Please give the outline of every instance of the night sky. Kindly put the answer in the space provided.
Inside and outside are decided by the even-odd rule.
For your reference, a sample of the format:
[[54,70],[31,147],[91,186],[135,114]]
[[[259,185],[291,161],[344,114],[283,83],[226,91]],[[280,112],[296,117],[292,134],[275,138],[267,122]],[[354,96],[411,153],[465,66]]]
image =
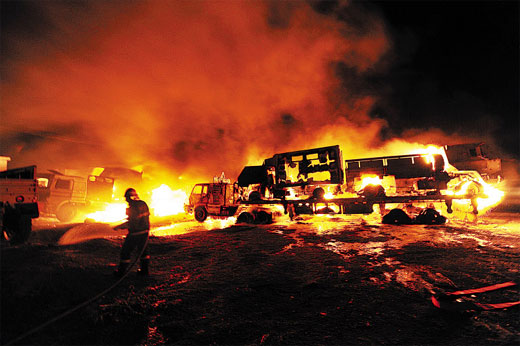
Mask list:
[[[251,140],[251,146],[266,146],[265,152],[302,149],[297,142],[309,137],[309,127],[329,129],[339,122],[357,129],[374,128],[364,146],[378,147],[395,138],[417,140],[432,132],[438,144],[456,144],[466,137],[471,141],[481,140],[497,146],[503,155],[518,159],[520,155],[519,132],[519,3],[515,1],[417,1],[355,1],[349,4],[335,1],[243,2],[238,1],[190,2],[88,1],[1,1],[2,99],[2,140],[1,155],[11,156],[14,163],[27,164],[36,158],[53,162],[52,156],[37,150],[44,144],[57,155],[70,156],[72,145],[89,164],[100,159],[94,154],[103,151],[110,157],[119,157],[124,144],[115,144],[100,127],[118,128],[117,141],[137,145],[128,138],[136,137],[135,128],[119,129],[116,120],[143,116],[120,113],[137,109],[143,114],[154,113],[143,123],[151,123],[140,139],[156,137],[165,140],[147,142],[139,156],[165,161],[174,166],[195,164],[190,157],[217,158],[221,162],[251,154],[244,142]],[[219,93],[219,97],[200,101],[202,93],[184,94],[178,88],[191,89],[190,85],[182,84],[183,70],[172,70],[166,58],[151,68],[144,51],[168,47],[158,41],[183,31],[181,24],[186,25],[202,42],[200,52],[187,54],[188,60],[197,61],[199,55],[210,57],[208,72],[193,82],[197,89]],[[324,35],[323,42],[342,42],[337,36],[338,31],[351,45],[343,55],[336,54],[334,46],[320,45],[320,35]],[[164,10],[147,10],[165,5],[173,13],[179,8],[179,17],[169,22]],[[275,78],[276,71],[262,71],[279,63],[285,75]],[[251,31],[243,16],[258,11],[260,20],[251,19]],[[111,71],[95,81],[90,79],[89,71]],[[305,101],[324,80],[326,85],[315,91],[326,96]],[[169,32],[151,28],[156,23],[176,27]],[[147,94],[146,85],[159,85],[162,92]],[[271,134],[244,135],[244,127]],[[327,59],[325,72],[312,71]],[[314,120],[311,111],[331,114]],[[287,134],[294,135],[294,140],[276,143]],[[192,49],[189,40],[171,39]],[[145,46],[147,36],[155,39],[152,48]],[[357,137],[351,133],[348,146],[354,146]],[[125,90],[131,85],[142,85],[143,89]],[[308,22],[294,20],[301,12]],[[210,150],[223,143],[228,140],[217,153]],[[195,6],[205,7],[199,18]],[[305,53],[300,55],[286,53],[300,49]],[[326,28],[333,28],[334,34],[328,38]],[[204,125],[199,131],[192,128],[199,122]],[[255,65],[242,62],[259,58]],[[120,47],[108,47],[110,39]],[[116,92],[106,92],[113,83]],[[240,100],[240,105],[230,105],[230,101]],[[190,124],[178,124],[191,117]],[[93,113],[106,113],[94,119]],[[288,102],[283,95],[295,97]],[[123,101],[128,108],[118,108]],[[185,71],[193,67],[186,62]],[[254,85],[249,95],[245,90]],[[161,19],[153,20],[155,12]],[[217,163],[210,168],[221,169]]]
[[388,23],[394,44],[393,49],[394,61],[387,74],[377,79],[376,88],[384,96],[384,101],[374,111],[373,115],[383,117],[396,124],[396,128],[438,126],[445,129],[467,127],[485,132],[491,129],[497,145],[519,157],[519,93],[519,1],[460,1],[441,2],[383,1],[374,3]]

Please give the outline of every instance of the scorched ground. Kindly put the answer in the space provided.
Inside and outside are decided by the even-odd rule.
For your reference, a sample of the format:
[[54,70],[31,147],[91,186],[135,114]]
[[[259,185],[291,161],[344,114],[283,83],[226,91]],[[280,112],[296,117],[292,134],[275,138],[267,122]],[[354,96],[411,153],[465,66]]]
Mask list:
[[[221,344],[225,345],[278,344],[316,345],[375,344],[511,345],[520,343],[519,307],[481,312],[447,312],[435,308],[430,301],[432,293],[484,286],[509,281],[519,281],[520,214],[495,212],[480,217],[452,220],[445,225],[428,226],[410,225],[404,226],[382,225],[378,216],[311,217],[292,221],[283,220],[271,225],[234,225],[207,230],[193,221],[177,219],[175,226],[155,225],[150,242],[153,276],[143,280],[133,271],[123,282],[98,300],[18,342],[29,345],[102,345]],[[36,227],[28,244],[15,247],[2,247],[2,309],[1,316],[2,344],[6,344],[41,324],[94,296],[115,282],[112,272],[117,262],[122,238],[121,234],[64,246],[58,245],[58,239],[75,225],[58,226],[47,223]],[[518,287],[468,297],[477,301],[495,303],[519,300]]]

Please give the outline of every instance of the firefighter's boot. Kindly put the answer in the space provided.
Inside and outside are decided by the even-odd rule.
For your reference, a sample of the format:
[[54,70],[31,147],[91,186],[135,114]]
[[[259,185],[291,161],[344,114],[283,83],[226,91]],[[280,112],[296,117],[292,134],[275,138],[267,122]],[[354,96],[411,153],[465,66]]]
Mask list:
[[138,275],[143,276],[149,276],[149,265],[150,259],[148,258],[144,258],[146,259],[141,259],[140,264],[140,269],[138,269]]
[[118,269],[113,273],[115,277],[120,278],[125,274],[128,268],[129,264],[130,263],[122,262],[119,265]]

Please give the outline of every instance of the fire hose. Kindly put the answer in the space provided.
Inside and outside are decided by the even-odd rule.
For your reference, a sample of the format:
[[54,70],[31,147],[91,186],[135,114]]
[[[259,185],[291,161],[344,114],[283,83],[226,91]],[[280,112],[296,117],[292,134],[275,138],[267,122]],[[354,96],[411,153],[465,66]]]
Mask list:
[[59,315],[36,327],[35,327],[14,339],[6,343],[5,345],[12,345],[50,325],[65,317],[82,308],[94,302],[109,292],[116,287],[127,277],[131,270],[140,258],[144,252],[148,244],[149,239],[147,238],[139,254],[133,261],[126,270],[124,274],[115,282],[110,286],[101,292],[85,301],[65,311]]
[[520,301],[515,301],[500,303],[482,303],[461,299],[466,296],[489,292],[512,287],[518,286],[517,282],[510,281],[502,283],[471,289],[461,290],[439,294],[432,295],[431,300],[434,306],[438,308],[453,311],[480,311],[509,308],[515,306],[520,305]]

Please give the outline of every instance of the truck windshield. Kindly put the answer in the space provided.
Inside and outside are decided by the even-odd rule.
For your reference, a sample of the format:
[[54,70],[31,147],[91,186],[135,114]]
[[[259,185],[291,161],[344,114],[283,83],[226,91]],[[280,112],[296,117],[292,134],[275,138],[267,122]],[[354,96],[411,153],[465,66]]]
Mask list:
[[207,185],[198,185],[194,186],[193,191],[192,189],[192,194],[196,195],[207,194]]

